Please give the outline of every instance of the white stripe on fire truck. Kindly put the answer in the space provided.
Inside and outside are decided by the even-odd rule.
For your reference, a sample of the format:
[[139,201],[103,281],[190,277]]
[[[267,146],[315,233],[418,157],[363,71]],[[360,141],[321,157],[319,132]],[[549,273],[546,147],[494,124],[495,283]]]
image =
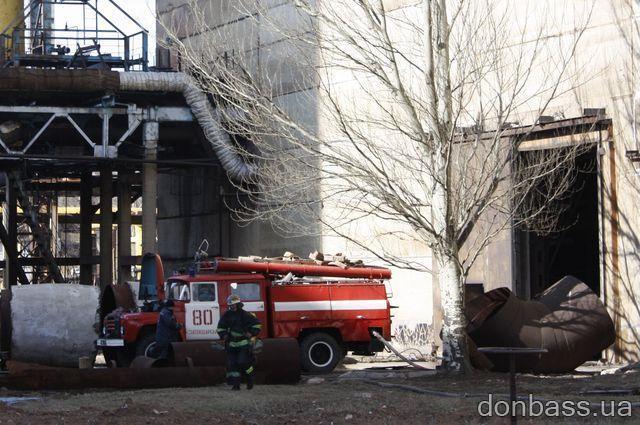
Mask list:
[[264,302],[260,301],[261,302],[243,302],[243,307],[246,311],[257,312],[263,312],[264,310]]
[[312,301],[280,302],[275,302],[274,305],[275,311],[302,311],[325,310],[331,310],[331,302],[327,300],[328,301]]
[[340,301],[332,300],[331,302],[331,306],[333,310],[383,310],[387,308],[387,301],[382,299],[376,300],[338,300]]
[[386,300],[340,300],[338,301],[306,301],[284,302],[275,302],[274,305],[275,311],[318,311],[339,310],[380,310],[388,308]]

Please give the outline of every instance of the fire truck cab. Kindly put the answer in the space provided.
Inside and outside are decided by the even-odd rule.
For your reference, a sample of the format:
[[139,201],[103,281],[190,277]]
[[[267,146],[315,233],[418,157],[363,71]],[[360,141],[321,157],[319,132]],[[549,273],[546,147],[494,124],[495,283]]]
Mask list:
[[[347,278],[291,278],[286,282],[280,279],[293,265],[277,264],[283,271],[264,271],[264,265],[249,265],[227,260],[218,260],[214,268],[203,268],[200,272],[172,277],[157,288],[157,301],[146,303],[139,311],[125,312],[116,316],[110,315],[105,318],[103,332],[96,345],[103,350],[108,360],[112,359],[124,366],[136,355],[153,356],[155,340],[155,329],[159,312],[159,300],[173,299],[175,319],[181,324],[180,334],[182,341],[217,341],[219,337],[216,331],[219,319],[227,309],[226,300],[229,295],[236,294],[242,299],[244,309],[256,315],[263,325],[260,338],[296,338],[300,343],[303,369],[313,373],[329,373],[349,351],[365,355],[384,350],[384,345],[371,335],[375,330],[386,339],[390,339],[390,308],[383,279]],[[334,274],[350,274],[330,265],[321,270],[306,266],[306,273],[327,273],[327,268]]]

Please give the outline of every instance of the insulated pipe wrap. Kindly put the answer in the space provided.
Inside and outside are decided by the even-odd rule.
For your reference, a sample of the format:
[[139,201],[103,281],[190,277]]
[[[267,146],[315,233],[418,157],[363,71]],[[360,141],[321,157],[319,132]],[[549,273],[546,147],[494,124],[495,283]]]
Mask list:
[[196,119],[202,128],[205,136],[212,146],[222,165],[232,179],[237,181],[250,178],[255,175],[255,168],[249,164],[236,152],[229,134],[223,129],[218,115],[210,103],[206,95],[189,76],[183,73],[126,72],[120,74],[120,89],[124,91],[154,91],[181,92]]

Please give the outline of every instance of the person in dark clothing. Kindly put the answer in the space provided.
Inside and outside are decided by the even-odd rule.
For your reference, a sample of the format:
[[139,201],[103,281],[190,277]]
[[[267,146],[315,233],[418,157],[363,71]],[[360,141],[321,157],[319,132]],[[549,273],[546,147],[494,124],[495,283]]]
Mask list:
[[246,375],[247,385],[247,389],[252,389],[253,385],[254,360],[253,346],[255,339],[260,332],[261,328],[261,324],[255,315],[242,309],[243,305],[238,295],[230,295],[227,300],[228,309],[219,320],[217,331],[220,336],[225,342],[225,347],[227,355],[227,379],[233,390],[239,390],[241,381],[242,375]]
[[172,300],[168,300],[163,303],[159,316],[157,324],[155,343],[156,341],[155,352],[157,358],[165,359],[169,358],[171,342],[175,342],[180,341],[180,337],[179,330],[181,326],[176,320],[172,309],[174,304]]

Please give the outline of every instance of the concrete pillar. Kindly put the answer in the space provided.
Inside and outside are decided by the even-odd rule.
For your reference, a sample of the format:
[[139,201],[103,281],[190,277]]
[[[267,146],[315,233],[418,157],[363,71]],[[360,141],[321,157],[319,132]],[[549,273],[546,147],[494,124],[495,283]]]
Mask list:
[[92,245],[91,228],[91,224],[93,216],[92,205],[92,177],[90,172],[84,172],[81,177],[80,208],[80,284],[91,285],[93,282],[93,266],[91,263],[91,258],[93,254]]
[[112,205],[113,192],[112,171],[110,166],[105,166],[101,169],[100,176],[100,284],[101,290],[113,283],[113,271],[112,267],[113,263],[112,252],[113,247],[112,234],[112,226],[113,222]]
[[[9,245],[17,250],[17,208],[16,189],[7,173],[5,190],[6,198],[3,207],[3,220],[7,233],[7,241]],[[9,260],[9,250],[5,249],[5,266],[4,281],[5,288],[7,288],[11,285],[16,285],[17,281],[17,269]]]
[[117,194],[118,198],[118,266],[118,282],[123,283],[131,279],[131,266],[128,262],[131,255],[131,201],[132,197],[131,182],[131,173],[127,172],[118,172]]
[[[143,253],[157,252],[157,224],[156,220],[157,212],[157,164],[150,162],[145,162],[143,166],[143,191],[142,198],[143,202],[142,221],[142,243]],[[143,129],[143,136],[145,152],[145,160],[154,162],[157,158],[157,149],[159,134],[159,126],[157,122],[145,122]]]

